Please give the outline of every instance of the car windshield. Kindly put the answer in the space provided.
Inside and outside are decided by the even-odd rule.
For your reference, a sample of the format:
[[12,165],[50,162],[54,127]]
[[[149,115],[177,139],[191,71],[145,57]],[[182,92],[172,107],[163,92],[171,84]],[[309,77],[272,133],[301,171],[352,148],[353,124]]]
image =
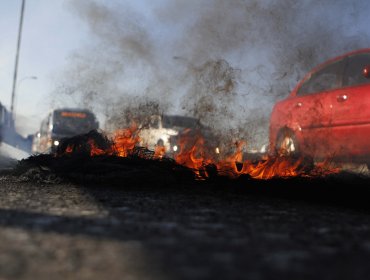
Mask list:
[[53,133],[72,135],[86,133],[92,130],[97,128],[96,125],[95,117],[92,113],[83,111],[55,111],[53,117]]
[[163,116],[162,123],[163,127],[166,128],[180,127],[181,128],[200,128],[201,126],[199,119],[189,117],[177,116]]

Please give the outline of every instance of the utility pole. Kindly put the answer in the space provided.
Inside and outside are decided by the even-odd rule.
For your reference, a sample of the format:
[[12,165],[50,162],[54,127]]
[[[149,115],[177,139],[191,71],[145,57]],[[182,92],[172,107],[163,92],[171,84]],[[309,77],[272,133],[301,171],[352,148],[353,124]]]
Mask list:
[[[17,79],[18,71],[19,54],[20,50],[22,33],[23,20],[25,5],[25,0],[22,0],[21,12],[20,17],[19,28],[18,33],[18,37],[16,53],[15,63],[13,81],[12,91],[11,100],[11,105],[10,109],[11,113],[11,117],[14,121],[14,105],[16,90]],[[14,123],[15,122],[11,121],[12,125],[14,125]]]

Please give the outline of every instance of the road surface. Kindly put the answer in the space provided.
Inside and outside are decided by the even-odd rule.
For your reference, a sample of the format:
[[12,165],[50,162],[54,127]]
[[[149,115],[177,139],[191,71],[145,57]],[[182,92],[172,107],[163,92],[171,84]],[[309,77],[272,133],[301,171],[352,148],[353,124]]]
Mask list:
[[[232,182],[217,186],[211,183],[193,183],[154,186],[146,185],[126,185],[111,187],[109,183],[96,186],[54,182],[31,182],[20,176],[14,177],[5,172],[0,177],[0,279],[214,279],[367,279],[370,274],[370,214],[366,196],[370,192],[362,191],[347,198],[354,203],[347,203],[346,195],[341,194],[340,199],[345,203],[337,205],[335,197],[325,202],[329,192],[325,193],[323,201],[317,198],[321,191],[298,196],[299,191],[282,191],[280,196],[281,182],[276,192],[271,186],[263,192],[258,192],[258,183],[253,185],[253,191],[249,191],[249,185],[235,187]],[[351,180],[347,180],[346,191],[350,191]]]

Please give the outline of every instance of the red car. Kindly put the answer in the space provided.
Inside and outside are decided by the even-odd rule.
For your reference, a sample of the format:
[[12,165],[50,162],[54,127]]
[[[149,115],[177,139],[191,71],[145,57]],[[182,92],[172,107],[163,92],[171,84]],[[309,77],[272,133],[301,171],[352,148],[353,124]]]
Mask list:
[[358,50],[330,60],[308,73],[285,100],[278,102],[273,109],[270,122],[270,147],[272,151],[289,155],[310,156],[317,158],[330,158],[370,163],[370,49]]

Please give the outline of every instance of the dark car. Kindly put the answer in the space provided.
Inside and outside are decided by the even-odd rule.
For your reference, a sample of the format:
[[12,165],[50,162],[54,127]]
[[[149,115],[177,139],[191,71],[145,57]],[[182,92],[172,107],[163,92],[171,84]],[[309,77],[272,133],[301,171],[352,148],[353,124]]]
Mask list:
[[270,147],[274,152],[300,156],[307,155],[316,158],[330,158],[342,160],[360,161],[369,163],[370,155],[370,49],[363,49],[334,58],[322,64],[307,74],[286,99],[277,103],[273,109],[270,122]]

